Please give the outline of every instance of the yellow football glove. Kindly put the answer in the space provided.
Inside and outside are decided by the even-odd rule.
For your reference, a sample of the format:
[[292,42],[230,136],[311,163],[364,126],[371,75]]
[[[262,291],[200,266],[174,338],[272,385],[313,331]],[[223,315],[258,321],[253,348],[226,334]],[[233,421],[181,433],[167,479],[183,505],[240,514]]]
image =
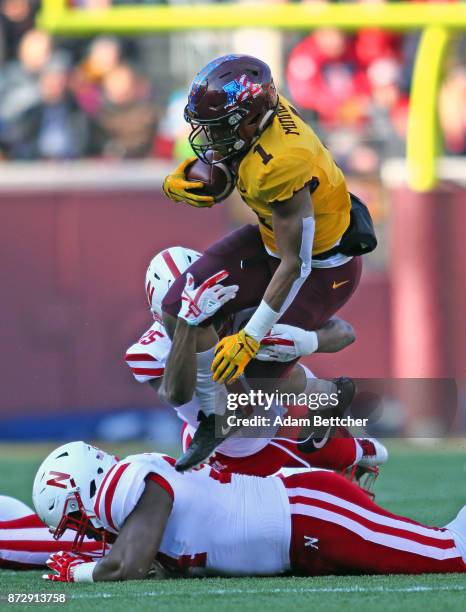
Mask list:
[[230,383],[237,379],[243,372],[250,360],[255,357],[261,344],[242,330],[239,333],[227,336],[220,341],[216,347],[215,357],[212,363],[211,369],[214,373],[212,379],[220,384],[226,382]]
[[163,190],[166,196],[175,202],[184,202],[195,207],[210,207],[214,205],[214,199],[213,196],[193,194],[188,191],[192,189],[201,189],[205,185],[199,181],[190,181],[186,180],[185,172],[186,168],[196,160],[196,157],[190,157],[180,164],[173,172],[165,177],[163,185]]

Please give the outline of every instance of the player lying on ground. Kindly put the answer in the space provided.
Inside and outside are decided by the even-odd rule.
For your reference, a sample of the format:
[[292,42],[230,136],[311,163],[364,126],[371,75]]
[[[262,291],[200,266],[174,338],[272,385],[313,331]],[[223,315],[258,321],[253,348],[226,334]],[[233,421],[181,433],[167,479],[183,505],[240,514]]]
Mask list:
[[[222,305],[224,299],[233,293],[225,288],[207,287],[205,294],[196,288],[197,300],[195,305],[196,317],[191,316],[191,326],[181,316],[172,344],[161,320],[161,303],[169,287],[201,254],[182,247],[172,247],[156,255],[149,265],[146,276],[146,291],[151,311],[155,320],[150,329],[128,350],[125,358],[138,382],[149,384],[172,404],[185,425],[182,437],[185,452],[198,428],[198,415],[201,410],[208,414],[224,411],[226,399],[217,384],[213,389],[209,383],[211,378],[210,363],[203,355],[195,355],[194,322],[200,323]],[[387,460],[386,449],[376,441],[364,438],[354,439],[342,430],[338,436],[325,442],[310,439],[306,445],[297,445],[296,435],[292,440],[289,430],[283,435],[269,427],[255,438],[239,438],[235,436],[223,441],[214,441],[217,448],[216,467],[225,471],[263,476],[273,474],[282,467],[317,467],[340,470],[356,465],[369,469]],[[344,321],[334,318],[321,329],[309,332],[287,325],[276,325],[264,339],[256,359],[265,359],[270,363],[288,361],[309,353],[311,345],[321,352],[335,352],[350,344],[354,337],[351,326]],[[309,394],[317,381],[306,367],[296,363],[287,379],[289,392]],[[246,321],[252,309],[229,317],[227,322],[219,322],[224,334],[226,328],[237,329]],[[185,300],[182,315],[189,317],[189,304]],[[273,406],[274,412],[283,413],[282,406]],[[289,407],[293,415],[297,408]]]
[[[280,378],[290,370],[294,363],[275,363],[273,369],[253,359],[268,331],[279,321],[306,330],[320,329],[349,300],[359,284],[361,269],[360,253],[364,253],[371,237],[363,240],[350,222],[352,210],[365,208],[356,197],[350,197],[343,174],[311,128],[303,122],[296,110],[281,96],[277,94],[269,67],[257,58],[241,55],[228,55],[212,61],[199,72],[190,89],[184,116],[193,129],[190,140],[194,152],[207,164],[227,163],[237,176],[237,187],[244,202],[257,214],[259,225],[243,227],[211,246],[190,268],[196,287],[222,268],[229,272],[229,282],[239,287],[236,296],[222,307],[222,313],[228,315],[252,307],[254,312],[244,328],[219,340],[201,326],[196,329],[197,352],[209,355],[216,382],[232,381],[245,372],[249,379]],[[171,200],[198,207],[213,206],[214,198],[192,192],[197,185],[185,179],[188,160],[164,180],[164,191]],[[163,302],[164,318],[169,334],[173,336],[186,279],[184,275],[172,285]],[[190,467],[186,458],[181,458],[178,467]],[[368,217],[366,226],[372,225]]]
[[370,573],[392,574],[466,572],[466,505],[446,527],[431,527],[391,513],[372,502],[360,489],[337,474],[325,471],[305,472],[282,478],[221,474],[209,466],[182,475],[174,469],[174,460],[167,456],[151,453],[131,456],[121,461],[83,442],[74,442],[60,447],[48,456],[38,470],[33,486],[33,501],[38,514],[60,539],[67,529],[76,530],[76,551],[85,534],[107,541],[114,540],[110,552],[99,561],[91,561],[81,554],[64,552],[52,555],[48,563],[52,572],[46,575],[46,579],[68,582],[117,581],[162,576],[161,567],[171,575],[278,575],[286,573],[306,575]]
[[[61,551],[72,551],[75,535],[70,531],[66,532],[60,542],[56,541],[49,530],[31,508],[22,502],[14,498],[0,495],[0,568],[22,570],[43,568],[51,554]],[[88,554],[95,552],[99,554],[103,547],[94,540],[90,540],[86,538],[82,550]]]

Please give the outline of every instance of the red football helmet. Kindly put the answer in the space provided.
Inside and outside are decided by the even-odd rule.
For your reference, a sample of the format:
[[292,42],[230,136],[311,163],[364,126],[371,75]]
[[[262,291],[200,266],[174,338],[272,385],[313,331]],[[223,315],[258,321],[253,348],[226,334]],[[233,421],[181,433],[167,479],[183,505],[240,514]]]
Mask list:
[[[245,55],[226,55],[213,60],[202,69],[195,78],[191,86],[184,114],[185,120],[191,125],[192,129],[189,140],[194,152],[204,163],[215,164],[246,152],[252,145],[272,119],[278,106],[278,97],[269,66],[257,58]],[[211,150],[214,155],[206,157]]]

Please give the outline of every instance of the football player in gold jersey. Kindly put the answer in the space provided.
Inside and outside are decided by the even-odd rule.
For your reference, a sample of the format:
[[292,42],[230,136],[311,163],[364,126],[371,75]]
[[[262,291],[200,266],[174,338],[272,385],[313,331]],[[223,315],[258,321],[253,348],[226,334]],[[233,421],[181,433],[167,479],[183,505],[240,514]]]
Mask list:
[[[212,357],[213,379],[218,382],[232,382],[246,370],[247,377],[266,377],[258,361],[253,360],[266,333],[278,320],[312,331],[326,323],[348,300],[358,285],[361,272],[361,259],[342,252],[341,241],[349,227],[352,202],[343,174],[316,135],[287,100],[277,94],[269,67],[257,58],[241,55],[227,55],[214,60],[202,69],[192,83],[184,116],[192,128],[190,141],[195,154],[206,163],[227,163],[237,176],[237,187],[243,200],[257,215],[259,225],[243,227],[211,246],[189,270],[198,284],[222,268],[229,271],[229,282],[240,286],[235,299],[227,303],[222,310],[224,315],[248,308],[257,308],[241,332],[217,340],[212,334],[213,325],[198,330],[198,350],[204,364]],[[191,193],[199,184],[186,181],[185,172],[190,160],[186,161],[164,180],[164,192],[170,199],[197,207],[211,207],[214,203],[212,197]],[[173,284],[163,303],[166,325],[169,330],[186,323],[176,321],[185,280],[184,275]],[[269,364],[268,376],[282,377],[290,364]]]

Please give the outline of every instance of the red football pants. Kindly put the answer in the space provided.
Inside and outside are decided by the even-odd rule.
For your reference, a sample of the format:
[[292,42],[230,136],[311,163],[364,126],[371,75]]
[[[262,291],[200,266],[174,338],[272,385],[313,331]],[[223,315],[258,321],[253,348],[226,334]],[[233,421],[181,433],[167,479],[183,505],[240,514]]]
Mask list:
[[290,552],[291,564],[294,572],[310,575],[349,573],[393,573],[408,574],[466,572],[466,567],[448,529],[425,526],[413,520],[390,513],[371,501],[364,492],[341,476],[330,472],[307,472],[283,478],[290,502],[292,531]]
[[[296,441],[291,439],[283,439],[279,437],[272,440],[260,451],[250,455],[239,457],[231,457],[217,451],[214,459],[210,462],[218,471],[259,476],[264,477],[274,474],[282,468],[308,468],[312,467],[335,470],[342,470],[354,464],[356,460],[356,441],[351,437],[340,437],[330,438],[324,447],[311,453],[302,453]],[[184,425],[182,432],[182,441],[183,453],[188,449],[192,439]]]

